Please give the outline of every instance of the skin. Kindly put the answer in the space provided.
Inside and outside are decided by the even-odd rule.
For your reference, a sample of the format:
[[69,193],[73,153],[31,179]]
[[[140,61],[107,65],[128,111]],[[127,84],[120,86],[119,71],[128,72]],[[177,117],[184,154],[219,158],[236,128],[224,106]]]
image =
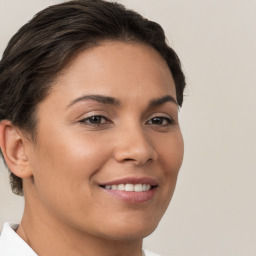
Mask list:
[[[2,131],[5,135],[1,140],[1,144],[8,148],[12,141],[17,141],[15,150],[4,153],[11,166],[12,171],[23,178],[25,198],[25,212],[17,232],[40,256],[49,255],[55,256],[66,255],[122,256],[131,255],[141,256],[142,239],[155,230],[172,197],[183,156],[183,141],[178,121],[178,111],[175,87],[172,75],[165,61],[154,49],[144,44],[110,41],[82,52],[76,57],[57,79],[46,99],[38,105],[37,112],[38,123],[35,144],[20,131],[9,123],[2,123]],[[143,203],[131,203],[110,195],[98,185],[117,179],[131,177],[150,177],[156,180],[158,185],[153,198]],[[76,100],[86,95],[100,95],[104,97],[114,97],[119,104],[103,103],[93,99]],[[8,156],[15,151],[14,163],[17,158],[26,168],[22,168],[8,160]],[[149,106],[153,100],[161,99],[167,95],[173,98],[161,103]],[[96,118],[96,124],[92,116],[105,116]]]

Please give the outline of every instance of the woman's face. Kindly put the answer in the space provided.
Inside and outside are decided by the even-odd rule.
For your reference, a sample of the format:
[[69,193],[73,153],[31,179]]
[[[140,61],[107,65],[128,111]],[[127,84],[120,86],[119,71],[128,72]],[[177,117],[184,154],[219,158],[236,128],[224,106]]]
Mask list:
[[[166,63],[158,53],[152,48],[142,44],[113,41],[103,43],[99,46],[88,49],[78,55],[67,69],[59,76],[48,97],[38,105],[38,118],[36,143],[32,145],[32,149],[30,157],[33,174],[33,188],[37,203],[33,207],[33,211],[39,215],[44,213],[44,219],[50,218],[84,233],[98,237],[123,239],[144,237],[155,229],[166,209],[172,197],[183,156],[183,141],[178,121],[178,111],[174,81]],[[25,190],[29,199],[29,190],[25,183]]]

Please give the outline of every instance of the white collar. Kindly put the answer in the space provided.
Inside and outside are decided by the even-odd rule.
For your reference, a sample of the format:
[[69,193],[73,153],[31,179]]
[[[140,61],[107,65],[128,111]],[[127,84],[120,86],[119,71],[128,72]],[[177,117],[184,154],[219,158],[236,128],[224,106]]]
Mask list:
[[37,255],[29,246],[15,231],[18,227],[18,224],[6,223],[5,222],[0,238],[0,256],[37,256]]

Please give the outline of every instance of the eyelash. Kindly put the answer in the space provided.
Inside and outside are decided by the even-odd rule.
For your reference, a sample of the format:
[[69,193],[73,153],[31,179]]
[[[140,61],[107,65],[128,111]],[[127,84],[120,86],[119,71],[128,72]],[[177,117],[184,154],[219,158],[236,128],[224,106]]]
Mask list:
[[[172,118],[160,116],[156,116],[152,118],[148,121],[147,120],[147,124],[151,122],[152,125],[161,126],[168,126],[174,124],[174,120]],[[164,124],[158,124],[160,123],[156,124],[154,124],[153,125],[152,120],[154,120],[158,122],[160,121],[162,122],[166,121],[166,123]]]
[[[110,123],[110,121],[105,117],[101,115],[95,115],[88,117],[79,121],[79,122],[84,124],[88,124],[92,126],[97,126],[104,125],[106,123]],[[97,119],[98,122],[100,118],[100,122],[94,123],[92,122],[94,118],[95,120],[97,117],[98,121]],[[106,122],[105,123],[101,123],[102,119],[105,119]]]
[[[104,116],[100,115],[95,115],[88,117],[79,121],[79,122],[83,124],[87,124],[93,126],[99,126],[111,123],[111,121]],[[150,120],[146,122],[147,125],[151,125],[163,127],[169,126],[174,124],[174,120],[172,118],[161,116],[154,116],[156,117],[152,117]],[[105,120],[103,124],[102,121],[102,120]],[[155,121],[157,123],[152,123]],[[159,122],[160,120],[160,124]]]

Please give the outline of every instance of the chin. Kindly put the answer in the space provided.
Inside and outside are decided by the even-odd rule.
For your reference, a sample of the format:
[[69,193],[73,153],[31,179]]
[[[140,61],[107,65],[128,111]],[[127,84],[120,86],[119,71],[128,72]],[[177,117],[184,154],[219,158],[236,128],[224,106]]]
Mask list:
[[163,210],[150,209],[142,211],[139,210],[135,211],[130,211],[126,209],[125,213],[113,214],[109,219],[105,219],[105,225],[101,227],[101,231],[109,234],[112,238],[120,240],[124,239],[131,240],[138,239],[142,239],[146,237],[152,233],[157,227],[165,211]]
[[[158,226],[158,222],[156,223],[140,223],[132,224],[124,223],[120,225],[115,226],[117,227],[112,226],[109,230],[108,234],[105,234],[109,237],[110,237],[115,240],[133,240],[142,239],[146,237],[152,233],[157,227]],[[106,229],[105,232],[103,233],[106,233]]]

